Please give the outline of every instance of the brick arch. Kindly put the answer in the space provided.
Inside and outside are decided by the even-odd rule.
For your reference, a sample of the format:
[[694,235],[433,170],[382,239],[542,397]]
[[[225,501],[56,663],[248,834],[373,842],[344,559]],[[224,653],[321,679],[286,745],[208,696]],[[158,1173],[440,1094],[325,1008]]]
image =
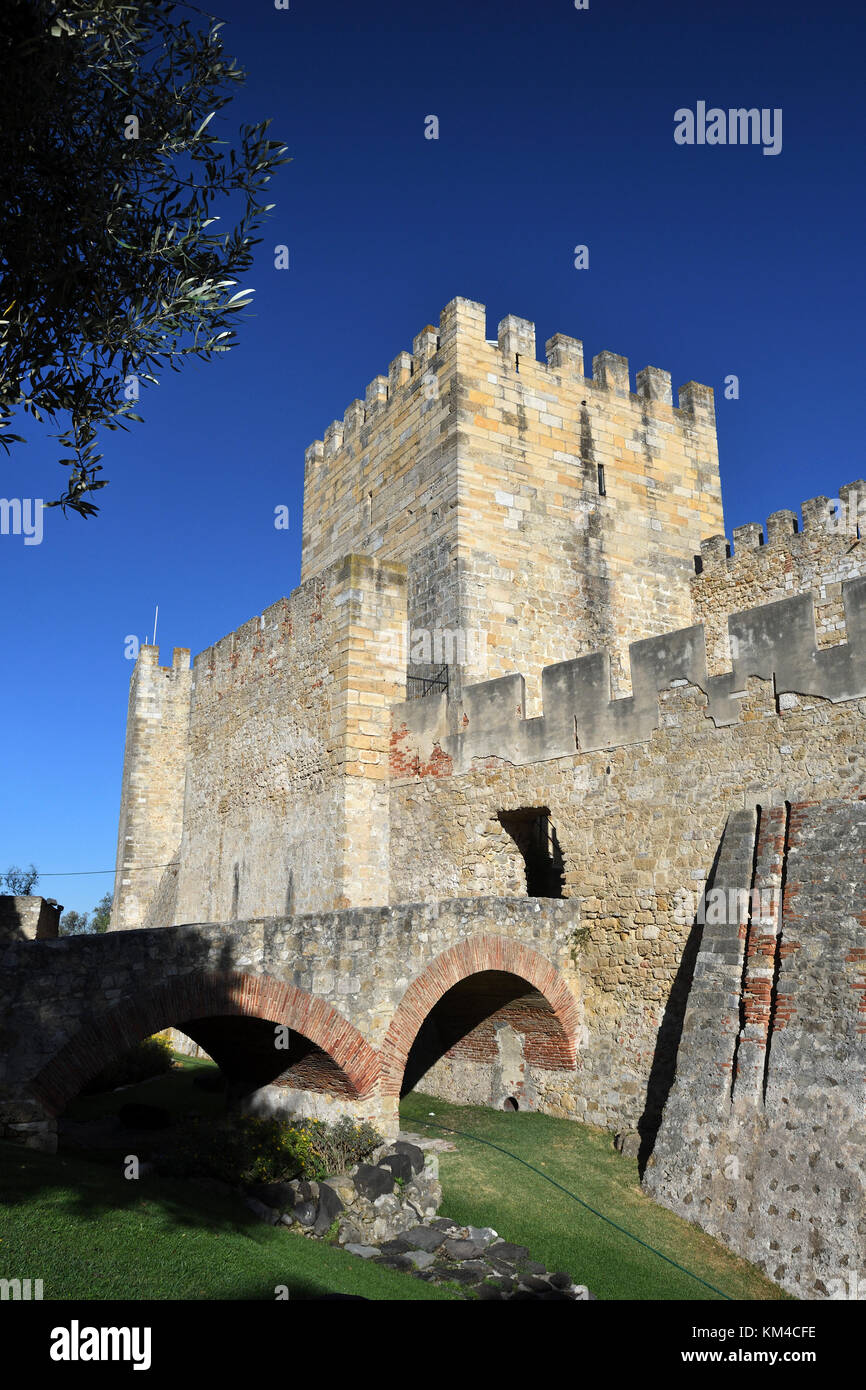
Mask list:
[[339,1066],[359,1098],[372,1092],[379,1075],[379,1055],[353,1026],[325,1000],[272,977],[229,971],[221,972],[198,972],[173,979],[111,1008],[82,1027],[40,1071],[28,1089],[50,1114],[58,1114],[92,1076],[143,1038],[191,1019],[232,1015],[263,1019],[287,1025],[321,1048]]
[[540,954],[516,940],[495,935],[482,935],[469,938],[439,954],[409,986],[394,1015],[381,1050],[381,1095],[399,1096],[409,1052],[425,1018],[449,989],[472,975],[489,971],[506,972],[526,980],[546,999],[561,1027],[561,1064],[564,1069],[574,1068],[576,1059],[576,1040],[579,1020],[576,1002],[560,972]]

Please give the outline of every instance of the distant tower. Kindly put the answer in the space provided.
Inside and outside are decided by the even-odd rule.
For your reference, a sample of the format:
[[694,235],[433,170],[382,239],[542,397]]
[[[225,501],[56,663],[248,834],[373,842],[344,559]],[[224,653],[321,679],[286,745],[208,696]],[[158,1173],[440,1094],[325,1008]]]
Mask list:
[[628,693],[627,643],[692,623],[690,585],[701,540],[724,530],[712,389],[693,383],[680,388],[678,408],[673,406],[670,375],[652,366],[640,371],[632,394],[627,359],[606,351],[594,357],[592,379],[584,378],[582,343],[557,333],[546,345],[546,365],[535,360],[535,324],[509,315],[499,326],[497,342],[486,340],[485,306],[456,298],[442,312],[439,331],[429,325],[370,387],[306,452],[302,581],[351,551],[404,562],[409,566],[409,674],[429,672],[422,634],[444,634],[440,642],[453,686],[519,671],[526,677],[529,712],[537,712],[543,666],[602,648],[610,649],[615,693]]

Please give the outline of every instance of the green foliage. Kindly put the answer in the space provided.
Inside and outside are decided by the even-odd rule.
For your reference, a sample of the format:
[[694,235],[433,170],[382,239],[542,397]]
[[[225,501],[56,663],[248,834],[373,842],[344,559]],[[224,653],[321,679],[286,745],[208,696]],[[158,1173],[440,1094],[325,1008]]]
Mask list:
[[153,1036],[143,1040],[134,1048],[108,1065],[83,1088],[83,1094],[91,1094],[114,1089],[120,1086],[130,1085],[171,1070],[173,1062],[171,1047],[167,1040],[159,1036]]
[[188,1133],[182,1136],[168,1162],[171,1171],[182,1176],[210,1176],[235,1185],[302,1179],[321,1180],[369,1156],[383,1142],[381,1137],[367,1121],[356,1124],[346,1118],[333,1125],[317,1120],[287,1121],[278,1117],[233,1116],[214,1121],[192,1120]]
[[97,933],[102,934],[108,930],[113,900],[113,892],[107,891],[93,909],[91,920],[91,929]]
[[88,913],[81,913],[73,909],[68,909],[61,917],[59,925],[59,934],[63,936],[91,934],[92,930],[90,925]]
[[0,886],[4,886],[7,893],[14,896],[30,896],[39,876],[36,867],[31,863],[29,869],[23,870],[17,866],[10,866],[3,875],[0,875]]
[[61,936],[102,934],[108,930],[113,897],[111,892],[107,892],[93,910],[92,914],[81,913],[73,909],[67,910],[60,919],[59,931]]
[[[264,189],[276,167],[285,163],[285,146],[267,138],[268,121],[242,126],[237,149],[218,138],[216,117],[245,76],[223,50],[217,22],[182,17],[174,0],[141,0],[120,6],[112,0],[4,0],[0,15],[0,201],[5,211],[0,247],[0,443],[8,450],[23,437],[5,432],[15,412],[69,421],[59,436],[63,465],[71,470],[65,492],[52,503],[87,517],[99,510],[88,498],[107,483],[98,478],[97,428],[128,428],[141,387],[166,365],[177,371],[188,355],[208,360],[235,345],[237,317],[254,291],[234,288],[252,263],[256,234],[273,205],[263,203]],[[226,198],[238,221],[224,234],[215,230],[214,200]]]

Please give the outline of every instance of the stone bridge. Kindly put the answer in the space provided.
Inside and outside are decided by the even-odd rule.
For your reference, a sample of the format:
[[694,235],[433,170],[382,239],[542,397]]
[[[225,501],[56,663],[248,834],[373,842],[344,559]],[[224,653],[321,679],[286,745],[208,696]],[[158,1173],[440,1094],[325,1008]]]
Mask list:
[[51,1151],[56,1147],[57,1118],[90,1078],[140,1039],[169,1027],[181,1029],[219,1063],[229,1080],[233,1100],[252,1110],[275,1109],[332,1116],[344,1112],[369,1116],[389,1137],[396,1133],[398,1098],[447,1057],[462,1077],[464,1098],[533,1107],[536,1074],[575,1071],[580,1000],[572,954],[580,907],[575,900],[473,898],[221,924],[198,924],[47,941],[15,940],[0,945],[0,1135]]

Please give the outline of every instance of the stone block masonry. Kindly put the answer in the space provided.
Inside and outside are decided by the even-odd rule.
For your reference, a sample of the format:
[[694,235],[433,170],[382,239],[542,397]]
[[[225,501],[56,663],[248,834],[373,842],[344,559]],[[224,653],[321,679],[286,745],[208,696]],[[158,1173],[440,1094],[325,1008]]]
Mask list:
[[58,937],[60,917],[63,907],[36,895],[19,896],[0,894],[0,941],[52,939]]
[[[253,1078],[283,1106],[393,1114],[404,1084],[462,1100],[535,1108],[640,1136],[642,1162],[651,1155],[664,1106],[658,1194],[684,1203],[732,1243],[767,1240],[773,1277],[822,1297],[808,1270],[811,1250],[824,1285],[851,1254],[860,1216],[846,1177],[862,1156],[859,1056],[863,970],[863,860],[856,834],[865,791],[866,571],[862,482],[803,504],[802,527],[790,511],[724,535],[712,390],[691,381],[674,397],[669,374],[647,366],[632,380],[626,358],[602,350],[585,377],[581,342],[556,333],[538,362],[533,323],[509,314],[489,340],[484,305],[455,298],[306,454],[301,587],[188,664],[184,650],[163,670],[154,649],[143,648],[131,687],[113,925],[205,932],[208,985],[156,1013],[230,1063],[262,1055],[236,1035],[233,1000],[268,1020],[277,1004],[311,1045],[290,1053],[282,1076]],[[812,1114],[838,1173],[839,1230],[821,1251],[813,1192],[786,1207],[760,1194],[799,1184],[816,1151],[808,1133]],[[277,919],[292,952],[291,996],[225,971],[260,919]],[[741,913],[701,936],[695,898],[723,878],[784,900],[785,922]],[[723,1134],[746,1164],[755,1222],[742,1227],[738,1195],[713,1186],[699,1145]],[[54,1054],[36,1111],[66,1073]],[[458,899],[460,926],[446,946],[438,932]],[[772,1141],[756,1168],[749,1145],[758,1132]],[[819,1038],[814,1086],[804,1038]],[[158,948],[141,962],[145,974],[163,968]],[[280,957],[279,989],[289,989],[289,963]],[[778,1129],[787,1096],[792,1139]],[[860,1119],[837,1141],[847,1111]]]
[[390,730],[389,703],[405,694],[405,671],[395,637],[406,623],[406,569],[363,556],[344,559],[196,658],[192,672],[182,668],[187,653],[176,653],[172,670],[159,667],[157,648],[143,648],[133,675],[122,796],[118,868],[112,924],[114,929],[208,919],[228,922],[252,916],[380,902],[387,897],[389,823],[386,791]]
[[312,576],[349,550],[401,561],[409,566],[409,621],[412,629],[459,631],[469,635],[468,658],[452,679],[477,681],[518,671],[526,678],[528,708],[537,708],[541,667],[604,646],[610,652],[615,689],[628,694],[627,643],[691,621],[694,556],[703,537],[721,528],[722,514],[712,390],[692,382],[682,388],[675,408],[669,375],[653,367],[639,372],[632,393],[627,359],[606,351],[595,356],[592,378],[584,378],[582,343],[557,333],[546,345],[546,363],[535,360],[535,324],[510,315],[500,323],[496,342],[487,341],[485,306],[459,298],[443,309],[438,330],[428,325],[380,378],[306,452],[302,578]]
[[[866,938],[862,875],[866,850],[866,799],[792,805],[769,816],[742,813],[729,823],[716,879],[746,889],[772,865],[784,884],[781,915],[774,932],[756,920],[704,927],[676,1061],[675,1079],[645,1176],[646,1189],[666,1206],[695,1221],[800,1298],[847,1298],[862,1276],[866,1193],[863,1159],[866,1143],[866,1030],[863,1005],[866,982]],[[765,961],[766,988],[756,989],[757,961]]]
[[[457,989],[497,1022],[501,1007],[513,1018],[522,998],[540,1019],[547,1044],[530,1057],[534,1070],[575,1065],[580,1019],[580,990],[568,950],[579,912],[577,903],[559,903],[546,910],[535,900],[475,898],[462,902],[357,909],[244,922],[164,928],[40,942],[0,943],[0,1015],[4,1048],[0,1057],[0,1135],[51,1149],[56,1142],[56,1117],[90,1077],[142,1038],[171,1026],[180,1028],[221,1065],[239,1102],[273,1109],[273,1092],[283,1090],[291,1103],[299,1090],[320,1098],[324,1115],[345,1112],[368,1116],[387,1134],[396,1133],[398,1101],[419,1031],[436,1006],[448,1025],[447,998]],[[509,989],[494,996],[486,985],[491,976],[508,979]],[[276,1048],[275,1024],[289,1028],[290,1048]]]

